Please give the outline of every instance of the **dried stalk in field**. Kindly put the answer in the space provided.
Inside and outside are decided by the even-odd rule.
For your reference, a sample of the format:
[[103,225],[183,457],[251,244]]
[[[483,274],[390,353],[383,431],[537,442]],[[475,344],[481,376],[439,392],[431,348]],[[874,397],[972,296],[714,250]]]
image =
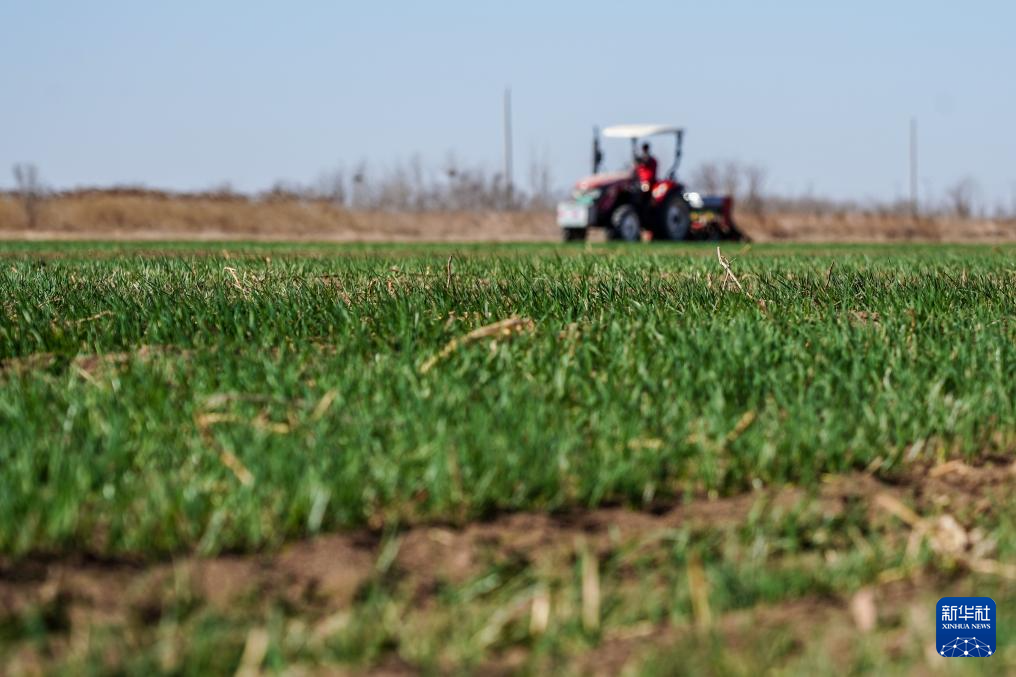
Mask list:
[[513,334],[535,329],[535,324],[531,319],[513,317],[488,325],[478,328],[461,337],[450,340],[439,353],[427,359],[420,367],[420,373],[424,374],[428,372],[439,362],[454,352],[460,347],[476,341],[487,338],[507,337]]
[[729,262],[721,253],[720,247],[718,246],[716,251],[718,260],[721,266],[726,271],[723,282],[724,286],[728,280],[733,281],[739,291],[747,295],[744,289],[732,271]]

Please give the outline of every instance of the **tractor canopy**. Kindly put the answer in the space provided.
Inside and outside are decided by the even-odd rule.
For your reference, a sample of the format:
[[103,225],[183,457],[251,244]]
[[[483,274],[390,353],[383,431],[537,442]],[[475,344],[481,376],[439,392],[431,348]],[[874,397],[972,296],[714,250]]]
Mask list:
[[679,127],[670,125],[652,124],[626,124],[607,127],[602,130],[602,134],[606,137],[611,138],[617,138],[636,139],[665,134],[676,134],[683,130]]
[[[681,159],[683,140],[683,128],[674,125],[656,124],[623,124],[606,127],[602,131],[602,136],[609,138],[618,138],[630,140],[633,160],[635,157],[638,140],[653,136],[674,134],[675,139],[673,164],[664,175],[665,179],[676,182],[676,173]],[[599,140],[600,130],[594,128],[592,170],[594,175],[598,174],[603,159],[603,155]]]

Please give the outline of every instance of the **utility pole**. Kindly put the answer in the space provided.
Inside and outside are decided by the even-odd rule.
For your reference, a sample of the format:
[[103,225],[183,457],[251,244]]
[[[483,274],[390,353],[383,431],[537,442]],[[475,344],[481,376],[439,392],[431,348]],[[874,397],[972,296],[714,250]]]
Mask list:
[[910,121],[910,208],[912,221],[916,222],[919,214],[918,203],[918,160],[917,121],[916,117],[912,117]]
[[513,193],[512,138],[511,101],[511,90],[509,86],[504,93],[504,173],[506,189],[507,207],[510,211],[514,206]]

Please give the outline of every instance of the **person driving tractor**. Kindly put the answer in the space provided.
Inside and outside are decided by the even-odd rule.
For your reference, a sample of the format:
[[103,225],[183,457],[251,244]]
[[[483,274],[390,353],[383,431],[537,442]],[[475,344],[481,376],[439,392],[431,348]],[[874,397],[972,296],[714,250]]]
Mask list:
[[656,183],[657,161],[650,152],[650,146],[648,142],[642,143],[642,153],[635,158],[635,171],[638,181],[643,185],[648,184],[650,188]]

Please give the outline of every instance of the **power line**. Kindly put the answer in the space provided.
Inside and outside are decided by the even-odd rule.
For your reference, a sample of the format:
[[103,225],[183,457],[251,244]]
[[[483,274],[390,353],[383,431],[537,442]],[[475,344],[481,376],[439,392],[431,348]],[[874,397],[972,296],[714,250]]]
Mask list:
[[912,117],[910,121],[910,206],[912,219],[916,221],[919,213],[918,204],[918,160],[917,121],[916,117]]

